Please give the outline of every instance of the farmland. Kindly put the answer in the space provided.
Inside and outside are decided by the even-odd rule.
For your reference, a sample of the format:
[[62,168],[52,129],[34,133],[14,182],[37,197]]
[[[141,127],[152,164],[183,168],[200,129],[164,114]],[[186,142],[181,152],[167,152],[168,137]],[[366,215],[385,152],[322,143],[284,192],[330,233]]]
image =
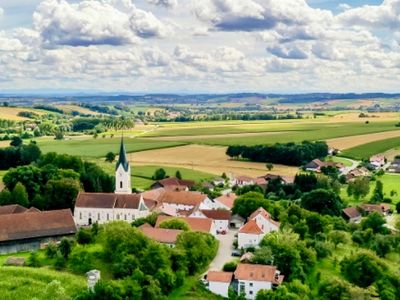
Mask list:
[[39,115],[44,114],[44,112],[43,111],[29,108],[19,107],[1,107],[0,112],[0,119],[15,121],[22,121],[29,120],[29,119],[24,117],[18,116],[18,113],[27,111],[29,112],[33,112]]
[[363,144],[356,147],[345,150],[342,154],[344,156],[350,157],[358,159],[367,158],[375,154],[379,153],[383,153],[391,149],[395,148],[400,147],[400,136],[398,137],[382,140],[380,140],[368,143]]

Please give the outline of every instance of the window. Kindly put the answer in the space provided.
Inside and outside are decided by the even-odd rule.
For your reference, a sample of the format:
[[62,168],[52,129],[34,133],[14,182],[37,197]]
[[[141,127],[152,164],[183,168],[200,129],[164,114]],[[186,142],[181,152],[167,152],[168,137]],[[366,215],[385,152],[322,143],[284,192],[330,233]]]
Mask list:
[[123,188],[123,184],[121,180],[120,182],[120,188],[122,189]]
[[107,213],[107,222],[109,219],[109,213]]
[[127,219],[127,215],[125,213],[124,218],[125,222]]
[[79,215],[79,219],[82,219],[82,212],[80,212]]
[[252,282],[248,284],[250,285],[248,286],[253,287],[253,283]]
[[121,219],[120,218],[119,214],[115,215],[117,216],[117,220]]
[[98,213],[98,218],[96,219],[100,220],[100,213]]
[[253,291],[249,291],[249,294],[252,295],[253,295]]
[[135,215],[133,213],[132,217],[132,220],[135,220]]
[[245,283],[241,282],[240,281],[239,288],[239,292],[242,293],[240,292],[245,292]]

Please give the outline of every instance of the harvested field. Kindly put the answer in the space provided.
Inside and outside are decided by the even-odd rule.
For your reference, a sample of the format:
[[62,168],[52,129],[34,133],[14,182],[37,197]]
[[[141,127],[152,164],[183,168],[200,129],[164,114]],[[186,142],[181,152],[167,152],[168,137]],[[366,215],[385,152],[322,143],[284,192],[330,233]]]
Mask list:
[[100,113],[96,112],[86,108],[82,107],[78,105],[67,105],[62,104],[64,105],[57,105],[56,107],[68,113],[70,113],[74,111],[84,114],[93,115],[100,115]]
[[360,113],[361,112],[352,113],[354,112],[350,113],[344,113],[335,115],[331,118],[328,120],[331,122],[346,122],[373,121],[387,121],[398,120],[399,118],[399,114],[397,113],[383,112],[385,113],[367,113],[368,117],[361,118],[359,117]]
[[221,175],[223,172],[228,173],[232,173],[236,175],[259,176],[268,172],[285,176],[295,175],[299,168],[279,165],[275,165],[272,171],[267,171],[264,163],[256,163],[252,162],[231,160],[225,155],[226,147],[199,145],[188,145],[177,147],[164,149],[144,151],[129,155],[133,165],[154,165],[165,166],[182,167],[196,170],[217,175]]
[[10,120],[14,121],[18,121],[31,120],[28,118],[18,116],[18,113],[23,111],[27,111],[36,113],[36,114],[40,115],[45,114],[41,111],[40,111],[28,108],[18,107],[1,107],[0,110],[0,119]]
[[336,138],[332,139],[328,139],[327,142],[330,147],[336,148],[342,150],[353,148],[358,146],[377,141],[393,138],[400,137],[400,130],[392,131],[375,133],[353,136]]
[[[180,137],[174,136],[158,137],[157,140],[174,141],[190,141],[194,142],[209,138],[224,138],[228,135],[226,134],[217,134],[213,135],[209,135],[191,136],[178,136]],[[229,134],[229,137],[244,137],[242,136],[251,137],[263,136],[270,135],[283,134],[286,132],[256,132],[254,133],[239,133]]]

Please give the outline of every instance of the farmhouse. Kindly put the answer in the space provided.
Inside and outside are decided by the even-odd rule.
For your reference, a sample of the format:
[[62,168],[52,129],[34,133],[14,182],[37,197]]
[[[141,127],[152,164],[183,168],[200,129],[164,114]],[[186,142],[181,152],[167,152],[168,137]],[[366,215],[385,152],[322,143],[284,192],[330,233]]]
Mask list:
[[350,222],[351,223],[358,223],[361,219],[362,216],[360,210],[355,207],[349,207],[342,210],[344,218]]
[[377,155],[371,156],[369,161],[375,168],[379,168],[385,165],[386,160],[384,155],[379,154]]
[[391,210],[390,205],[389,205],[385,203],[380,203],[382,204],[362,204],[360,207],[362,211],[366,214],[371,214],[369,213],[377,212],[383,215],[387,215],[390,214]]
[[234,178],[232,186],[233,185],[237,185],[235,186],[242,187],[248,185],[252,185],[256,184],[256,180],[253,178],[246,176],[238,176]]
[[[216,235],[216,230],[212,219],[208,218],[202,218],[182,217],[178,217],[177,219],[181,220],[187,223],[189,227],[192,231],[202,232],[209,233],[213,235]],[[161,223],[167,220],[170,220],[175,218],[173,217],[160,215],[157,219],[155,227],[159,228]]]
[[147,223],[139,227],[139,230],[142,231],[144,235],[145,235],[149,238],[166,245],[169,247],[175,247],[176,242],[179,234],[180,234],[184,231],[181,230],[173,229],[155,228],[150,225]]
[[209,218],[213,220],[214,226],[218,233],[219,232],[227,232],[229,229],[229,224],[231,217],[231,213],[229,210],[219,209],[216,209],[212,210],[198,210],[193,212],[190,216],[190,217],[197,218]]
[[195,182],[190,180],[184,180],[173,177],[171,178],[166,178],[158,181],[154,183],[151,187],[153,189],[163,188],[168,190],[185,191],[189,191],[195,184]]
[[335,167],[341,171],[343,170],[345,166],[341,163],[331,162],[324,162],[318,159],[315,159],[313,160],[304,166],[304,168],[308,171],[320,172],[322,167]]
[[237,197],[238,196],[234,193],[228,193],[226,194],[221,196],[215,199],[214,200],[214,201],[216,208],[220,208],[230,210],[232,209],[234,202]]
[[232,281],[233,277],[233,272],[211,271],[210,270],[207,274],[208,289],[213,293],[219,295],[223,297],[228,298],[228,291]]
[[254,264],[250,264],[240,263],[234,273],[235,280],[237,281],[237,290],[238,294],[244,293],[247,300],[248,299],[255,299],[258,292],[262,289],[268,290],[273,288],[279,285],[283,282],[284,276],[279,274],[280,273],[275,266]]
[[271,215],[263,208],[260,208],[253,212],[250,216],[247,223],[239,229],[238,238],[238,248],[246,248],[251,247],[258,246],[261,241],[265,235],[270,232],[279,230],[280,223],[272,219]]
[[363,177],[371,175],[368,169],[364,167],[360,167],[350,171],[346,176],[349,181],[353,180],[358,177]]
[[61,210],[45,211],[41,212],[34,211],[19,213],[4,214],[0,215],[0,254],[36,250],[41,248],[50,241],[59,241],[62,237],[72,235],[76,233],[76,227],[70,210],[68,209]]

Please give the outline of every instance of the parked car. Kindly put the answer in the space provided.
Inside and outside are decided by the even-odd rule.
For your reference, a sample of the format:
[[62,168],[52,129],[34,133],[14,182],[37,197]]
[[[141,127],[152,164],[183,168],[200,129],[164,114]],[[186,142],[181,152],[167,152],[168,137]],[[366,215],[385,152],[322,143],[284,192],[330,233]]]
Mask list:
[[220,234],[225,235],[227,233],[226,230],[221,230],[216,232],[218,233],[216,234]]
[[231,254],[231,256],[236,257],[241,257],[241,255],[242,255],[240,250],[233,250]]

